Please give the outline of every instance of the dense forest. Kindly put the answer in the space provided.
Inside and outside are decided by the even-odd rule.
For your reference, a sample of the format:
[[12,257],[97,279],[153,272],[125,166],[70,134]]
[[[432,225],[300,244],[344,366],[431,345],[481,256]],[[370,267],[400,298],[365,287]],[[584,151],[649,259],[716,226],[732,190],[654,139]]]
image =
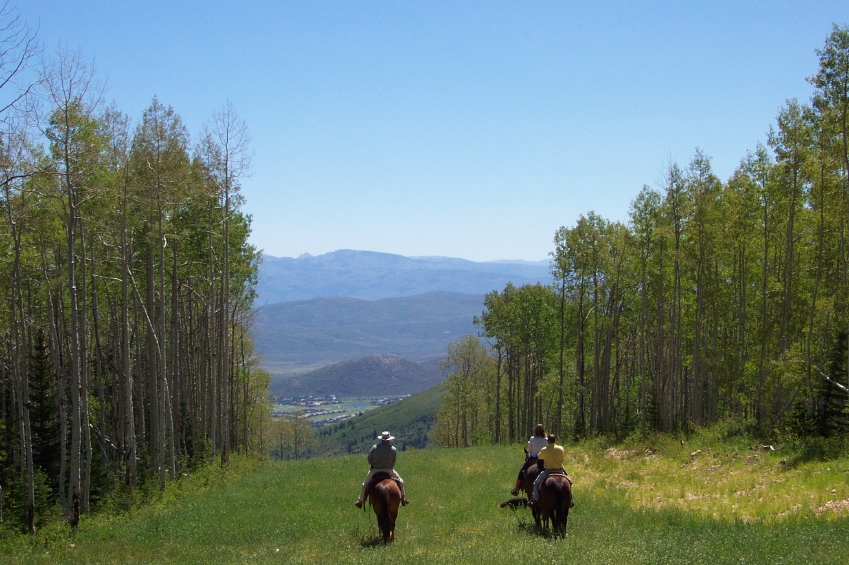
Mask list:
[[230,102],[212,114],[194,143],[176,111],[155,98],[136,125],[113,105],[104,104],[104,85],[81,56],[62,50],[50,56],[13,12],[5,7],[0,14],[0,212],[0,340],[0,516],[5,526],[15,524],[32,533],[43,516],[59,511],[73,525],[109,492],[162,488],[187,470],[216,458],[225,464],[232,452],[263,451],[261,427],[268,426],[267,395],[268,375],[257,368],[248,329],[259,252],[247,243],[251,219],[241,212],[240,182],[250,171],[251,151],[247,129]]
[[454,446],[525,439],[538,421],[563,435],[627,434],[635,430],[681,430],[732,418],[757,434],[784,429],[830,437],[847,425],[849,268],[849,28],[834,26],[819,54],[819,68],[808,80],[814,89],[810,103],[787,100],[769,131],[767,144],[746,155],[726,183],[713,174],[710,159],[699,149],[687,166],[668,165],[660,188],[644,187],[632,202],[627,223],[610,221],[591,212],[556,232],[550,258],[554,285],[507,286],[486,296],[485,309],[476,321],[484,342],[471,335],[449,346],[447,364],[453,369],[436,430],[441,444]]

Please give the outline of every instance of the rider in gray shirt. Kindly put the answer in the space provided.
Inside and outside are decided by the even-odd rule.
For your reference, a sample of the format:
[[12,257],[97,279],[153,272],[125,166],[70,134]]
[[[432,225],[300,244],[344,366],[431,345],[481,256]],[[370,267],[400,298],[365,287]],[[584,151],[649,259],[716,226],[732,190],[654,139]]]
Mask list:
[[407,505],[410,501],[406,498],[404,483],[400,476],[393,468],[396,460],[397,450],[390,442],[395,438],[387,431],[385,431],[377,437],[378,443],[372,447],[368,455],[368,461],[371,467],[363,482],[360,495],[355,504],[358,508],[362,507],[367,486],[374,475],[379,472],[385,472],[398,482],[401,492],[402,504]]
[[372,469],[389,469],[393,468],[396,461],[397,451],[395,447],[388,441],[381,441],[372,447],[368,455],[368,461]]

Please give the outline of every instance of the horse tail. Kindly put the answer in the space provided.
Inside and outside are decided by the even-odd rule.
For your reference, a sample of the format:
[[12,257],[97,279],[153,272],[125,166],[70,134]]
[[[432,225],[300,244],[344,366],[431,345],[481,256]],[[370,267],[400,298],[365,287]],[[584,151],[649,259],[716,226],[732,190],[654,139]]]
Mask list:
[[386,537],[389,530],[387,522],[388,514],[388,497],[384,488],[379,484],[374,486],[375,496],[373,498],[372,503],[373,509],[376,515],[379,529],[384,538]]
[[562,517],[563,500],[562,491],[558,480],[553,490],[554,498],[553,528],[556,533]]
[[563,480],[557,481],[557,488],[554,489],[556,494],[555,497],[556,502],[554,512],[553,527],[555,534],[565,535],[566,522],[568,517],[569,507],[571,503],[571,489],[567,480]]
[[400,491],[396,484],[391,480],[386,480],[376,485],[373,492],[372,503],[373,509],[377,517],[378,525],[385,543],[394,539],[394,531],[397,514],[397,507],[400,502]]

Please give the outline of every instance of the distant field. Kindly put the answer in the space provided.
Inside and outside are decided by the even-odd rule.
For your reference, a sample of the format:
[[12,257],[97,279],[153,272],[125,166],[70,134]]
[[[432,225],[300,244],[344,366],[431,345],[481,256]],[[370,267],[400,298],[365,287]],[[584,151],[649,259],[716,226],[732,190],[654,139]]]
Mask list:
[[86,519],[73,539],[57,529],[0,546],[5,563],[197,563],[467,564],[565,563],[582,564],[846,564],[849,553],[849,456],[829,461],[811,461],[778,445],[776,453],[753,450],[741,445],[723,446],[708,438],[695,438],[682,445],[674,438],[610,447],[594,443],[567,448],[566,465],[575,481],[576,506],[570,514],[565,539],[551,539],[535,530],[527,510],[509,511],[497,507],[506,498],[521,459],[520,445],[408,451],[399,455],[397,468],[407,483],[411,505],[401,510],[394,546],[378,545],[374,514],[356,510],[352,504],[367,466],[363,455],[269,464],[237,480],[214,482],[202,492],[168,491],[165,502],[121,517]]

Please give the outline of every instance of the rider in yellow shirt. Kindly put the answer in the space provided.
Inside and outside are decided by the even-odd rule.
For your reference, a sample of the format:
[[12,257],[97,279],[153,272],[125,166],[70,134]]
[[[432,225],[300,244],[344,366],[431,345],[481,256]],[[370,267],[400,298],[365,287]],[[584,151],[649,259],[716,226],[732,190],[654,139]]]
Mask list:
[[539,502],[539,487],[545,480],[547,476],[553,472],[561,472],[565,475],[565,470],[563,464],[565,453],[563,447],[556,444],[556,436],[552,434],[547,436],[547,445],[539,452],[538,461],[543,462],[543,469],[534,481],[533,494],[533,505]]

